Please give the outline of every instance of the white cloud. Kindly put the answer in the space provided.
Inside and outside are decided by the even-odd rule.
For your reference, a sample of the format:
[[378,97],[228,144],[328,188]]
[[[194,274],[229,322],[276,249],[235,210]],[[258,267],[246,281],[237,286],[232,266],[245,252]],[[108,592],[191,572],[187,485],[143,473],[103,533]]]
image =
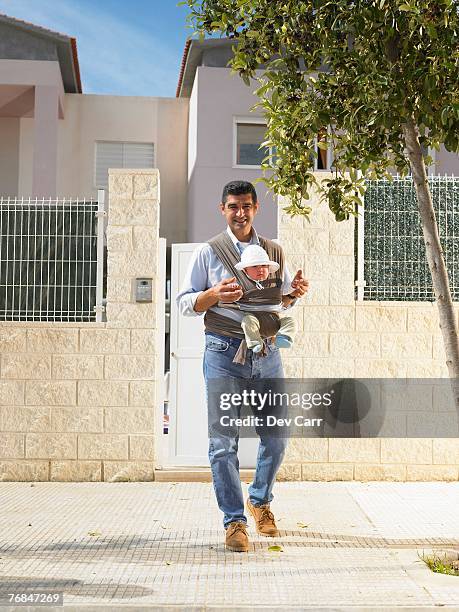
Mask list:
[[88,93],[107,93],[121,95],[174,96],[178,76],[179,67],[175,50],[168,47],[161,41],[119,18],[101,3],[94,3],[81,7],[73,0],[0,0],[0,11],[9,15],[77,38],[78,53],[83,84],[83,92]]

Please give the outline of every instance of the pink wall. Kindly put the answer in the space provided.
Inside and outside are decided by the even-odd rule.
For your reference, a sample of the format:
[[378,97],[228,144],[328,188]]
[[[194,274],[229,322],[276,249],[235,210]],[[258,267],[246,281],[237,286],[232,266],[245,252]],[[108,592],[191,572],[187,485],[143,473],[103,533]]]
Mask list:
[[6,118],[0,117],[0,196],[12,197],[17,195],[18,187],[19,149],[19,118]]
[[[233,168],[233,117],[261,116],[261,112],[250,113],[250,108],[257,102],[253,92],[255,87],[247,87],[238,76],[231,76],[229,69],[204,67],[197,68],[194,87],[198,87],[196,102],[190,106],[196,110],[190,116],[189,131],[196,130],[193,136],[195,155],[193,159],[194,164],[189,170],[188,215],[188,239],[191,243],[204,241],[216,234],[224,228],[223,220],[218,207],[223,187],[227,182],[238,179],[252,181],[261,176],[261,170],[241,169]],[[270,238],[277,237],[277,205],[273,196],[267,193],[264,184],[260,183],[256,187],[261,206],[257,218],[255,226],[259,233]]]
[[[87,94],[66,94],[64,100],[65,119],[58,122],[57,146],[57,193],[59,197],[97,197],[97,187],[95,183],[95,163],[96,141],[150,142],[154,144],[155,167],[159,169],[161,176],[160,235],[167,238],[169,242],[186,242],[187,145],[188,113],[188,99],[97,95]],[[20,158],[18,195],[27,197],[31,194],[34,145],[34,118],[21,118],[20,123],[19,139]]]
[[[0,84],[4,89],[4,93],[12,92],[17,89],[17,100],[11,99],[8,104],[6,112],[9,116],[34,117],[30,120],[21,118],[19,137],[19,161],[17,185],[19,195],[29,195],[43,197],[56,197],[57,169],[57,139],[59,118],[64,118],[62,113],[64,91],[60,69],[59,61],[23,60],[0,59]],[[23,162],[22,149],[23,142],[22,122],[33,121],[33,145],[31,153],[29,182],[30,186],[26,193],[22,192],[24,174],[20,168]],[[27,105],[30,101],[28,96],[29,90],[34,92],[33,106],[29,109]]]
[[34,128],[34,148],[32,178],[32,197],[56,197],[57,179],[57,139],[58,131],[59,95],[58,88],[54,86],[35,86]]
[[449,152],[443,147],[445,146],[440,146],[440,150],[436,152],[435,161],[435,174],[439,175],[441,176],[445,174],[450,175],[459,176],[459,155],[454,153]]

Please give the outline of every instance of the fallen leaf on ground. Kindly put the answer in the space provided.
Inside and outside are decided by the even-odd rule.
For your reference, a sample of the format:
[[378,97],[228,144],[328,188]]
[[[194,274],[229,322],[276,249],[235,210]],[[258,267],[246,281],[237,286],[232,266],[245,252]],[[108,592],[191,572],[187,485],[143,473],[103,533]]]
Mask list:
[[283,552],[283,548],[281,546],[277,545],[273,545],[268,547],[268,551],[279,552]]
[[303,528],[307,528],[308,526],[309,525],[301,522],[298,522],[297,525],[298,527]]
[[170,565],[174,564],[170,561],[166,561],[166,565],[170,566]]
[[101,532],[96,530],[92,531],[89,531],[88,534],[90,536],[100,536],[101,534]]

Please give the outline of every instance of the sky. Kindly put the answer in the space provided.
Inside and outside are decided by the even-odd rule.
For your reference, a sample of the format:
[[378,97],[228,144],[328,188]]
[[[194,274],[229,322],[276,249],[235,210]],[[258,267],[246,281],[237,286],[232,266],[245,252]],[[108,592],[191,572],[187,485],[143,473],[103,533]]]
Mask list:
[[193,31],[187,27],[186,16],[188,12],[187,7],[177,7],[177,0],[0,0],[0,12],[76,38],[83,90],[86,94],[100,94],[174,97],[178,79],[184,46],[187,38]]

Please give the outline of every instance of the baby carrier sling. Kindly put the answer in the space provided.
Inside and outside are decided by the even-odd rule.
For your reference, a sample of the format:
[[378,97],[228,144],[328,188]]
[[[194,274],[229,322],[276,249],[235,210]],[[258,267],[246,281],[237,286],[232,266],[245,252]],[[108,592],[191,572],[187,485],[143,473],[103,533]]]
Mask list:
[[[270,275],[263,283],[263,289],[258,289],[255,282],[242,271],[237,270],[234,265],[240,261],[240,255],[226,230],[208,241],[215,254],[227,270],[236,278],[244,293],[239,301],[231,303],[217,302],[219,308],[249,312],[258,318],[260,325],[260,334],[263,339],[276,335],[280,326],[279,316],[277,312],[263,312],[244,309],[244,305],[280,305],[282,301],[282,286],[284,263],[284,257],[281,247],[273,241],[259,236],[260,245],[266,250],[270,259],[279,263],[279,269]],[[243,339],[232,362],[244,364],[247,348],[241,324],[232,318],[207,310],[204,318],[205,330],[227,336]]]

